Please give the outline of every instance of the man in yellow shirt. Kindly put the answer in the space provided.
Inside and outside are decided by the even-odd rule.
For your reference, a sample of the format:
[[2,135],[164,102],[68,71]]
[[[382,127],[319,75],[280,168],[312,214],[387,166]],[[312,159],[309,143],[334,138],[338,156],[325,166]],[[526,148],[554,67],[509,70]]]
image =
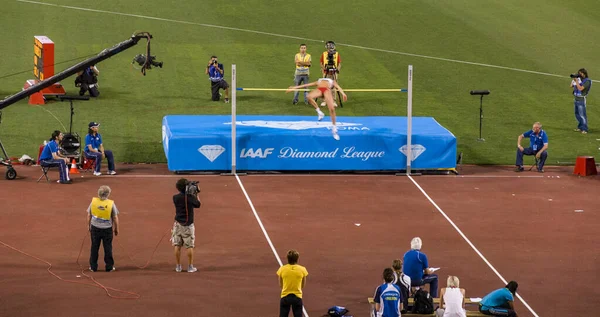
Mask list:
[[[299,51],[295,56],[295,65],[296,65],[294,81],[296,87],[302,83],[306,84],[309,83],[309,68],[311,65],[311,55],[306,52],[306,44],[301,44]],[[294,95],[293,104],[297,104],[299,100],[299,91],[296,91]],[[309,92],[305,91],[304,94],[304,100],[305,104],[308,104],[307,93]]]
[[280,267],[277,272],[279,279],[279,284],[282,289],[280,305],[280,317],[288,317],[291,308],[294,317],[302,317],[303,310],[302,291],[306,283],[306,277],[308,273],[305,267],[297,264],[299,256],[299,253],[295,250],[289,250],[287,256],[288,264]]

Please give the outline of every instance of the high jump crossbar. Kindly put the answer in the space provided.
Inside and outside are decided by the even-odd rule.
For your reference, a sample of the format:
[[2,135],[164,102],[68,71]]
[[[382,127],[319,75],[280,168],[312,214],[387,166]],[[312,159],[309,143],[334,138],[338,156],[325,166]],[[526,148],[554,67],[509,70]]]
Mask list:
[[[396,88],[398,89],[344,89],[345,92],[408,92],[408,89],[400,88]],[[288,89],[272,88],[247,88],[239,87],[235,90],[242,91],[285,91]],[[293,89],[293,91],[300,90],[308,91],[311,89]]]
[[[395,175],[420,175],[420,173],[411,174],[412,152],[412,96],[413,66],[408,64],[408,88],[392,89],[346,89],[343,91],[370,92],[407,92],[407,132],[406,155],[406,173],[398,173]],[[270,88],[244,88],[242,87],[236,88],[236,64],[232,64],[231,105],[232,109],[231,120],[231,173],[224,173],[221,175],[245,175],[245,173],[237,173],[236,168],[236,162],[237,154],[236,145],[237,141],[236,132],[236,91],[285,91],[288,89]]]

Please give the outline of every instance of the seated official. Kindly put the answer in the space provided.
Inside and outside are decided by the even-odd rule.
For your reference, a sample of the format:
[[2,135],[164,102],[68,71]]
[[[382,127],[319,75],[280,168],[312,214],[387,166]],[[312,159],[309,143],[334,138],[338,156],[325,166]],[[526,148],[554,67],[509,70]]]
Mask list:
[[403,308],[404,306],[403,313],[409,308],[408,302],[408,298],[411,297],[411,281],[410,277],[402,272],[403,264],[402,259],[395,259],[392,263],[392,268],[394,272],[394,279],[393,284],[399,286],[401,291],[402,298]]
[[438,277],[429,267],[427,256],[419,250],[422,248],[422,240],[418,237],[416,237],[411,240],[411,250],[405,253],[403,260],[403,272],[411,278],[411,286],[415,287],[430,284],[430,293],[433,298],[437,297],[438,291]]
[[91,158],[95,159],[94,176],[100,176],[101,162],[103,158],[106,158],[108,162],[108,175],[114,175],[116,174],[113,154],[112,151],[104,149],[101,136],[98,132],[99,124],[95,122],[90,122],[88,126],[89,127],[88,134],[85,139],[85,147],[84,154],[87,158]]
[[392,268],[385,268],[383,272],[383,279],[384,283],[379,285],[376,289],[374,297],[376,317],[400,317],[403,309],[403,300],[400,287],[393,283],[394,279],[394,272]]
[[514,308],[514,298],[519,284],[515,281],[510,281],[505,287],[494,291],[483,297],[479,305],[479,311],[485,315],[517,317],[518,316]]
[[[520,172],[524,171],[523,164],[523,155],[534,155],[538,161],[537,166],[537,172],[544,173],[543,167],[547,158],[548,140],[546,132],[540,128],[542,128],[541,123],[535,122],[532,129],[518,136],[518,145],[516,161],[516,172]],[[528,137],[530,138],[530,146],[524,149],[521,145],[521,140]]]
[[59,130],[55,130],[52,134],[50,141],[45,145],[40,156],[40,165],[43,167],[59,167],[59,172],[60,178],[59,183],[64,184],[71,184],[72,182],[69,177],[69,169],[68,165],[69,159],[65,156],[59,153],[59,145],[63,138],[63,134]]
[[459,281],[458,277],[454,276],[449,276],[447,279],[447,287],[440,290],[440,307],[436,311],[436,317],[466,317],[465,303],[464,300],[466,292],[464,288],[459,288]]

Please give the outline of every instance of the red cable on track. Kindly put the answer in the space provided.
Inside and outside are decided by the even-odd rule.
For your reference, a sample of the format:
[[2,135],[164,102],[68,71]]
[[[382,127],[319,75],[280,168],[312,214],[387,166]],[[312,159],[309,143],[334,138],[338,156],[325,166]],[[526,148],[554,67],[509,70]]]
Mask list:
[[[84,282],[82,281],[65,279],[51,271],[52,264],[47,261],[23,251],[0,240],[0,244],[7,248],[32,258],[48,265],[47,270],[51,275],[64,282],[86,285],[96,287],[103,289],[110,298],[119,299],[138,299],[142,296],[136,293],[105,286],[89,275],[85,273],[86,269],[79,263],[79,259],[82,253],[85,240],[90,232],[87,232],[83,239],[76,262],[79,266],[81,270],[81,274],[93,282],[93,283]],[[135,266],[140,269],[144,269],[148,266],[160,244],[167,234],[166,232],[158,242],[150,258],[144,266]],[[118,293],[127,294],[127,296],[119,296],[113,295],[110,291]],[[124,252],[129,258],[133,263],[133,260],[127,252]]]

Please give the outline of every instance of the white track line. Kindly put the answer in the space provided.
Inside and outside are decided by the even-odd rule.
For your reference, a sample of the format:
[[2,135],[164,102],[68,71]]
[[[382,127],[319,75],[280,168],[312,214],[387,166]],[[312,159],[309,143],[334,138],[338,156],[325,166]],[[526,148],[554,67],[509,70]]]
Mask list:
[[[455,229],[462,237],[481,258],[491,269],[501,280],[504,284],[508,283],[502,276],[470,241],[464,234],[455,224],[445,213],[433,200],[414,179],[408,174],[408,177],[413,183],[429,201],[446,219]],[[516,295],[523,303],[535,317],[540,317],[535,312],[518,293]]]
[[[126,13],[86,8],[48,3],[28,0],[15,0],[19,2],[35,4],[58,7],[69,9],[93,12],[110,14],[133,17],[147,19],[176,23],[192,25],[237,31],[286,38],[323,43],[326,41],[274,33],[246,29],[208,24],[171,19],[148,16]],[[336,43],[336,45],[375,51],[428,59],[430,59],[486,67],[522,72],[562,78],[568,77],[561,75],[515,68],[475,62],[464,61],[439,57],[430,56],[382,49],[342,43]]]
[[[220,173],[196,174],[183,174],[179,175],[167,174],[125,174],[109,175],[111,176],[104,175],[100,177],[91,177],[93,174],[89,173],[90,178],[146,178],[181,178],[185,176],[192,177],[220,177]],[[367,174],[363,175],[357,174],[358,175],[346,174],[339,175],[333,174],[262,174],[258,173],[249,175],[252,177],[310,177],[328,177],[326,178],[335,177],[383,177],[388,177],[394,175]],[[551,175],[543,176],[532,176],[488,175],[490,176],[482,175],[424,175],[419,177],[434,178],[446,178],[450,179],[459,178],[479,178],[483,179],[488,178],[550,178]],[[86,177],[86,172],[79,172],[82,177]]]
[[[251,174],[251,176],[256,177],[256,176],[261,177],[384,177],[395,176],[392,174],[284,174],[286,173],[278,174],[265,174],[257,173],[255,174]],[[515,175],[423,175],[419,177],[432,178],[430,177],[449,178],[543,178],[553,176],[549,175],[544,176],[540,175],[523,176]]]
[[[237,174],[235,174],[236,179],[246,199],[249,204],[258,223],[266,239],[280,266],[282,266],[283,265],[281,260],[274,246],[271,241],[267,232],[263,225],[251,200],[244,186],[241,181],[241,180]],[[304,307],[303,308],[303,312],[306,317],[308,317],[308,315]]]

